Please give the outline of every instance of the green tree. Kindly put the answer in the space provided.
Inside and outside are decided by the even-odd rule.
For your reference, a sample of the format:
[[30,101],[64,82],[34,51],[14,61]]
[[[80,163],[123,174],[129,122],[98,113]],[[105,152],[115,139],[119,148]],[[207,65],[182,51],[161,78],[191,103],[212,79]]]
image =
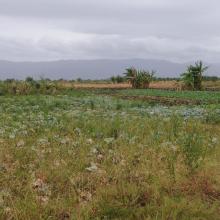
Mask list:
[[126,74],[125,72],[126,78],[132,86],[132,88],[149,88],[150,83],[153,79],[155,72],[153,71],[138,70],[132,67],[127,69],[126,70]]
[[33,78],[28,76],[29,77],[26,77],[25,81],[31,83],[35,80]]
[[124,77],[123,77],[119,75],[118,74],[115,78],[116,82],[119,83],[123,83],[124,81]]
[[117,77],[113,76],[109,79],[113,82],[111,83],[115,83],[116,82],[116,78]]
[[126,78],[128,81],[132,86],[132,88],[136,88],[136,85],[135,80],[137,76],[137,70],[133,67],[129,67],[131,68],[127,68],[125,73],[124,73]]
[[185,84],[188,89],[199,90],[203,89],[202,88],[202,84],[203,74],[208,68],[208,66],[204,66],[203,62],[201,61],[199,61],[194,64],[196,65],[191,65],[187,67],[187,71],[186,72],[182,74],[182,80],[183,80]]

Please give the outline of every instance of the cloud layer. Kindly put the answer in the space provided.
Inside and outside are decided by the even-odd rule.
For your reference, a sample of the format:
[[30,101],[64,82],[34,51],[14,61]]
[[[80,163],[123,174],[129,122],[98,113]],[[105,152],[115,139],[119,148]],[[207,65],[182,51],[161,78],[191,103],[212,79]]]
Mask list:
[[218,62],[220,59],[220,31],[219,27],[220,15],[218,10],[220,6],[219,0],[187,0],[183,1],[169,0],[137,0],[133,1],[125,0],[61,0],[21,0],[17,1],[11,0],[0,0],[0,59],[9,60],[22,61],[27,60],[31,61],[65,59],[83,59],[112,58],[116,59],[127,58],[168,59],[167,60],[183,62],[202,59],[208,62]]

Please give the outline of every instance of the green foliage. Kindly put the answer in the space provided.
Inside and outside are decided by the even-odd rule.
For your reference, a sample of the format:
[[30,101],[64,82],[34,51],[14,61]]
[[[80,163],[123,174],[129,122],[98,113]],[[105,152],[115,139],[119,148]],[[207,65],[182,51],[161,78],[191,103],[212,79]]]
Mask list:
[[[191,219],[219,219],[219,205],[220,185],[218,177],[219,169],[220,144],[218,124],[208,124],[204,119],[206,115],[188,117],[185,113],[181,116],[182,106],[169,107],[157,105],[152,106],[148,103],[135,100],[124,100],[120,98],[97,94],[97,90],[69,90],[65,94],[53,95],[0,96],[0,184],[0,219],[155,219],[176,219],[180,220]],[[53,89],[52,82],[42,81],[37,82],[41,85],[40,89]],[[185,106],[184,112],[194,112],[195,108],[191,106]],[[204,110],[218,110],[217,107],[199,106]],[[141,90],[129,90],[134,93]],[[169,110],[172,114],[166,114]]]
[[26,77],[25,81],[28,82],[32,83],[33,81],[34,83],[34,79],[31,77]]
[[202,61],[197,61],[194,66],[192,65],[191,65],[188,67],[186,72],[182,74],[182,80],[184,81],[186,88],[194,90],[201,90],[202,88],[202,84],[203,74],[208,68],[208,67],[203,65]]
[[109,79],[114,83],[123,83],[124,81],[124,77],[123,77],[119,75],[115,76],[113,76]]
[[116,83],[116,78],[117,77],[113,76],[109,79],[113,82],[111,83]]
[[124,77],[123,77],[119,75],[116,76],[116,81],[117,83],[121,83],[124,82]]
[[12,80],[7,80],[0,83],[0,95],[20,95],[39,94],[56,94],[60,89],[60,91],[64,89],[55,82],[56,81],[51,81],[43,79],[36,81],[33,78],[29,77],[24,81]]
[[189,125],[193,127],[186,128],[188,129],[182,134],[182,135],[180,139],[180,144],[182,148],[182,152],[184,156],[184,160],[187,167],[189,168],[190,172],[194,172],[196,169],[200,167],[200,166],[203,162],[207,152],[207,146],[205,143],[204,136],[197,124],[193,124],[195,125]]
[[220,78],[217,76],[203,76],[203,81],[209,81],[218,82],[216,81],[220,80]]
[[77,78],[76,81],[80,83],[84,82],[83,81],[81,78]]
[[136,89],[137,90],[131,89],[127,89],[125,90],[115,90],[114,93],[115,94],[123,95],[128,96],[135,96],[139,97],[146,96],[154,96],[172,98],[181,99],[198,100],[205,103],[220,103],[220,92],[218,91],[174,91],[155,89],[140,90]]
[[216,124],[220,124],[220,113],[218,114],[216,114],[212,111],[210,111],[209,114],[208,113],[204,120],[206,123]]
[[127,69],[126,70],[126,74],[125,72],[126,78],[132,86],[132,88],[149,88],[150,83],[153,79],[155,72],[153,71],[138,70],[132,67]]

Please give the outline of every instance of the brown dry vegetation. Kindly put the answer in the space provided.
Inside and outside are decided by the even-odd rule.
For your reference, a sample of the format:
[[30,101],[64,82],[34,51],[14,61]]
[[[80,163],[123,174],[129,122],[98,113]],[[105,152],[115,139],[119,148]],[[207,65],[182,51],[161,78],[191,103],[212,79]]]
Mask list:
[[[64,81],[59,84],[67,88],[95,88],[103,89],[107,88],[112,89],[122,89],[131,88],[131,85],[128,83],[120,83],[116,84],[110,83],[75,83],[75,82],[73,83]],[[151,83],[149,88],[156,89],[178,89],[180,85],[181,84],[174,80],[172,81],[163,81],[153,82]]]
[[[83,88],[106,89],[106,88],[113,89],[122,89],[131,88],[131,85],[128,83],[120,83],[116,84],[110,83],[79,83],[74,82],[74,83],[64,81],[59,83],[66,88]],[[174,80],[170,81],[156,81],[151,83],[149,88],[154,89],[176,90],[181,90],[182,86],[182,83]],[[203,86],[205,89],[212,90],[220,90],[220,80],[215,82],[213,81],[207,81],[203,82]]]

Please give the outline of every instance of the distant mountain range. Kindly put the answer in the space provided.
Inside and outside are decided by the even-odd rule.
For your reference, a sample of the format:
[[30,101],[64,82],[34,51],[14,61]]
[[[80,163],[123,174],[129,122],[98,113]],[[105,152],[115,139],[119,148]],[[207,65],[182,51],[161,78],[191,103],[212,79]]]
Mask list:
[[[99,59],[95,60],[62,60],[56,61],[34,62],[22,62],[0,61],[0,79],[14,78],[17,79],[23,79],[29,76],[36,78],[42,77],[46,78],[55,79],[75,79],[79,78],[86,79],[105,79],[110,77],[114,75],[120,75],[124,72],[126,68],[133,66],[139,69],[153,70],[157,71],[156,76],[161,77],[176,77],[180,75],[186,68],[189,63],[176,63],[168,61],[160,60],[134,59],[113,60],[113,59]],[[210,66],[206,74],[206,75],[215,76],[220,76],[220,63],[206,64]]]

